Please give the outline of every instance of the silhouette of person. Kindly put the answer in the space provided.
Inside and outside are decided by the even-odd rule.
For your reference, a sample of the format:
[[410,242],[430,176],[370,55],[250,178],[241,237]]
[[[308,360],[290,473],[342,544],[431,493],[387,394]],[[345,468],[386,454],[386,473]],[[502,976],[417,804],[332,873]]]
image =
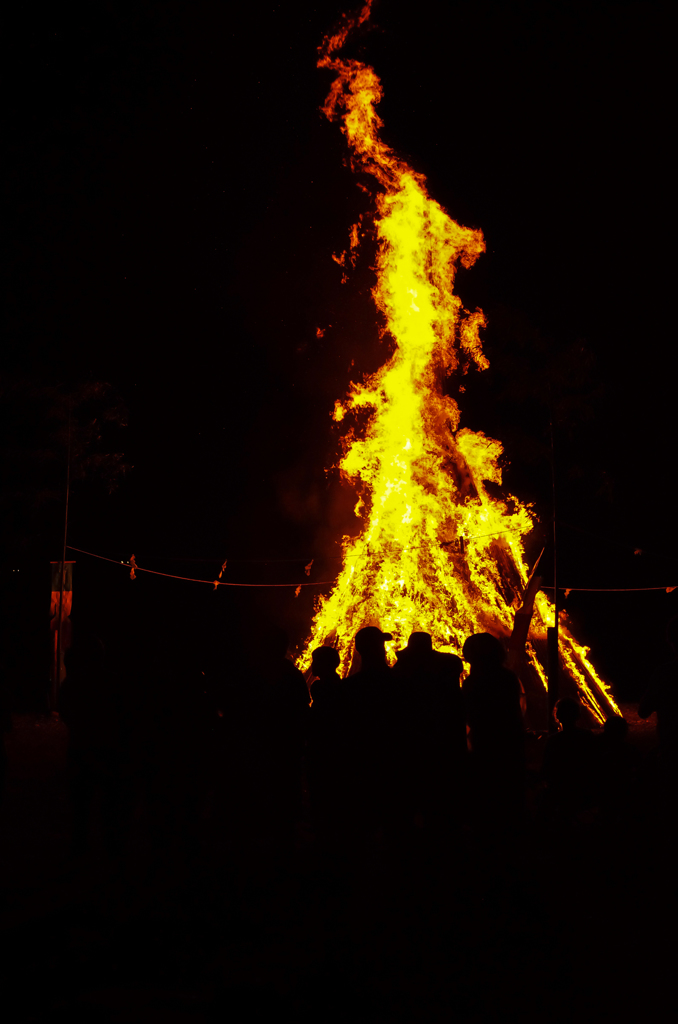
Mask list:
[[341,685],[341,680],[337,672],[340,661],[339,653],[335,648],[323,646],[314,650],[312,656],[312,673],[316,678],[310,689],[313,711],[315,717],[329,713],[336,703],[338,694],[337,688]]
[[509,825],[522,815],[524,783],[525,735],[521,709],[521,685],[516,675],[504,667],[505,651],[500,641],[487,632],[470,636],[464,643],[463,657],[472,667],[462,687],[474,780],[475,816],[479,825]]
[[470,739],[471,749],[475,754],[493,756],[495,752],[501,752],[502,757],[510,753],[520,760],[523,755],[524,730],[520,703],[521,695],[520,684],[515,674],[504,668],[505,651],[500,641],[490,634],[483,633],[470,636],[464,643],[463,658],[471,664],[471,670],[462,687]]
[[595,737],[588,731],[576,726],[581,716],[581,705],[577,699],[566,697],[558,701],[554,709],[554,715],[560,726],[560,731],[550,736],[545,747],[542,768],[542,777],[547,786],[546,805],[552,816],[570,821],[597,805],[599,796]]
[[338,796],[341,783],[339,736],[339,719],[342,682],[337,672],[340,661],[339,652],[333,647],[319,647],[312,654],[312,672],[317,677],[310,687],[312,701],[309,719],[308,754],[308,780],[313,820],[319,834],[326,834],[331,828],[336,815]]
[[384,755],[384,723],[393,700],[391,670],[387,663],[384,644],[393,637],[375,626],[367,626],[359,630],[355,638],[355,647],[360,657],[360,670],[342,682],[340,703],[341,757],[343,779],[341,812],[346,829],[364,830],[380,823],[383,815]]
[[457,814],[462,768],[466,753],[466,735],[461,691],[459,682],[464,663],[455,655],[434,651],[430,634],[416,630],[411,635],[405,648],[397,652],[397,662],[393,669],[398,711],[392,754],[392,778],[406,818],[423,818],[423,823],[435,829],[447,828]]
[[354,643],[361,660],[360,670],[349,678],[355,681],[359,678],[363,684],[372,679],[382,679],[389,674],[389,668],[386,657],[385,643],[393,639],[392,634],[383,632],[377,626],[368,626],[362,628],[357,632]]
[[438,832],[447,832],[458,824],[462,813],[465,794],[468,755],[463,698],[460,684],[464,661],[455,654],[434,651],[431,684],[422,710],[421,761],[424,778],[422,807],[425,823]]

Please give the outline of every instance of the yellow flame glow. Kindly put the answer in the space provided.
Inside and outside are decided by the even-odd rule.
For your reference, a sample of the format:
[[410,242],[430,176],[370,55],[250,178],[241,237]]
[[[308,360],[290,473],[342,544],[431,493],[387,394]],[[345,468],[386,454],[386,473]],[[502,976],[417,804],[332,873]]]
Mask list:
[[[318,64],[337,73],[323,109],[329,120],[340,119],[354,168],[372,173],[381,187],[376,197],[377,283],[372,296],[396,345],[391,357],[373,376],[353,385],[347,398],[336,403],[332,416],[338,423],[365,409],[369,418],[359,437],[355,426],[348,431],[340,471],[360,492],[356,512],[364,518],[364,527],[357,539],[344,538],[344,564],[332,593],[321,601],[300,664],[307,668],[312,648],[329,641],[339,650],[344,673],[350,668],[355,633],[364,625],[376,624],[394,636],[389,648],[402,647],[413,630],[430,632],[436,646],[459,652],[466,637],[481,630],[508,636],[527,581],[523,539],[532,527],[532,510],[512,496],[499,499],[501,443],[461,426],[458,404],[442,390],[445,379],[473,360],[480,371],[489,367],[479,334],[486,321],[482,311],[466,312],[453,290],[457,266],[470,267],[486,248],[481,230],[460,227],[428,193],[424,177],[411,169],[380,138],[381,121],[376,111],[382,88],[372,67],[336,56],[349,31],[369,16],[370,2],[357,16],[345,19],[341,31],[323,40]],[[601,720],[612,699],[580,648],[565,628],[560,651],[594,714]],[[545,638],[547,625],[553,622],[553,608],[544,594],[538,594],[530,638]],[[530,643],[526,657],[541,685],[545,684],[544,671]],[[351,228],[351,249],[359,245],[358,225]]]

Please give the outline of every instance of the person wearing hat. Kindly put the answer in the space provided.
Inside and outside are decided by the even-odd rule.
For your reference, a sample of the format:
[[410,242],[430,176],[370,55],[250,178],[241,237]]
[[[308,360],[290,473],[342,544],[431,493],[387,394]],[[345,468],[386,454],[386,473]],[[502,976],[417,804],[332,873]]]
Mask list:
[[360,629],[355,638],[355,647],[361,658],[361,668],[358,674],[365,673],[364,678],[381,674],[389,671],[384,644],[393,639],[392,634],[384,632],[377,626],[368,626]]

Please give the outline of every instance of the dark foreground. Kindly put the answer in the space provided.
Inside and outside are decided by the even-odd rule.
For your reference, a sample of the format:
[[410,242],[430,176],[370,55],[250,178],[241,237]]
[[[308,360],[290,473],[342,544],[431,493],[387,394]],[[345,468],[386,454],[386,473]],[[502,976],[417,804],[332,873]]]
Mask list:
[[[342,851],[322,849],[307,823],[300,820],[294,849],[235,848],[215,834],[208,807],[203,811],[194,850],[174,841],[157,857],[148,843],[143,806],[137,809],[131,834],[119,861],[108,858],[95,821],[92,849],[80,859],[69,858],[69,809],[66,784],[66,729],[57,719],[17,716],[7,742],[10,767],[4,802],[0,925],[3,1005],[6,1021],[184,1022],[292,1019],[297,1022],[584,1020],[610,1016],[623,1021],[669,1014],[674,1004],[675,843],[665,807],[651,806],[611,829],[593,818],[566,827],[542,824],[532,815],[516,835],[477,836],[467,829],[452,838],[433,838],[421,827],[396,845],[376,834]],[[630,739],[647,755],[654,741],[650,724],[634,722]]]

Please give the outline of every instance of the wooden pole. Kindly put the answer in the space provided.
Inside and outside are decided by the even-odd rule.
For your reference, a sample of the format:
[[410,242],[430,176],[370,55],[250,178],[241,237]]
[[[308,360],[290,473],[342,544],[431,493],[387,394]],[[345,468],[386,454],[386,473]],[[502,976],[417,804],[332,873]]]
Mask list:
[[67,466],[65,504],[63,542],[60,575],[60,594],[58,608],[56,670],[54,676],[53,688],[51,696],[51,710],[56,711],[58,695],[61,679],[63,609],[63,605],[68,522],[70,482],[71,446],[71,400],[69,396],[68,420]]
[[548,687],[548,721],[547,726],[550,732],[555,729],[553,710],[558,699],[559,687],[559,621],[559,606],[557,568],[557,528],[556,505],[556,483],[554,445],[553,414],[551,408],[550,423],[552,494],[553,561],[553,588],[554,626],[547,629],[547,665]]

